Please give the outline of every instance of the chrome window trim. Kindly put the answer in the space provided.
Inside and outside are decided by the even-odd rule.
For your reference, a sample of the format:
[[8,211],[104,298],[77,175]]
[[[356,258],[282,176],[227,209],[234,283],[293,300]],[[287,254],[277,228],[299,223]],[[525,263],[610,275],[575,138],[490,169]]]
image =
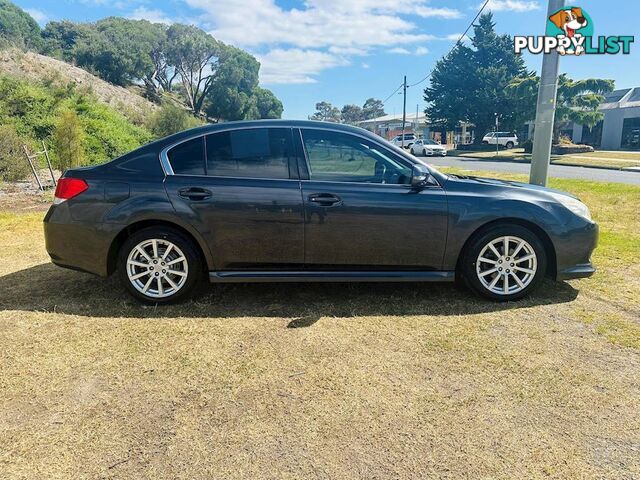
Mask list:
[[[165,175],[207,178],[226,178],[282,181],[312,181],[330,183],[340,183],[358,185],[382,185],[394,187],[406,187],[406,185],[383,184],[360,182],[350,182],[292,179],[278,179],[258,177],[229,177],[202,175],[180,174],[175,174],[172,168],[167,155],[168,151],[174,147],[191,140],[211,134],[222,133],[228,131],[243,130],[265,128],[279,128],[298,129],[303,150],[304,160],[308,170],[309,168],[307,154],[302,133],[302,129],[327,131],[355,136],[372,143],[395,156],[399,156],[412,166],[416,164],[423,165],[430,170],[429,166],[419,161],[414,161],[408,158],[404,158],[402,154],[389,149],[387,146],[369,137],[356,132],[346,131],[329,127],[322,127],[314,125],[306,126],[254,126],[232,126],[207,132],[201,132],[179,140],[163,148],[160,153],[160,162],[165,173]],[[436,177],[432,176],[438,185],[426,186],[423,188],[442,188],[442,186]]]
[[[299,179],[285,179],[258,177],[241,177],[212,175],[206,175],[180,174],[175,174],[168,158],[168,151],[177,146],[183,143],[202,137],[205,143],[206,149],[206,136],[209,135],[230,131],[271,128],[272,129],[279,128],[292,130],[293,126],[235,126],[197,134],[184,138],[169,145],[162,149],[160,153],[160,161],[166,176],[179,176],[213,178],[225,178],[244,179],[265,180],[288,181],[299,181]],[[206,171],[206,157],[205,159],[205,173]]]
[[[302,132],[303,129],[309,129],[335,132],[359,137],[376,145],[395,156],[399,156],[398,154],[384,145],[377,141],[361,134],[352,132],[347,132],[338,129],[326,128],[314,126],[308,127],[297,127],[300,133],[300,137],[302,145],[305,163],[308,171],[310,172],[309,163],[306,148],[304,144],[304,138]],[[320,180],[313,180],[309,179],[303,181],[329,183],[334,183],[360,185],[383,185],[389,187],[408,187],[411,189],[410,185],[387,184],[381,183],[357,182],[332,181]],[[411,167],[416,164],[424,165],[428,168],[430,167],[420,162],[414,162],[408,158],[406,159],[401,156],[402,160],[411,164]],[[437,185],[430,186],[426,186],[423,188],[443,188],[439,181],[432,174],[432,178],[436,181]]]

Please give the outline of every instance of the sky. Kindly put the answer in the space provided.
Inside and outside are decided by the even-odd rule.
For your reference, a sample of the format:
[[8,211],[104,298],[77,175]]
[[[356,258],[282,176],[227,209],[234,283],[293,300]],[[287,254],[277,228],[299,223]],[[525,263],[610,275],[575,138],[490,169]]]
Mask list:
[[[392,93],[402,82],[405,74],[410,85],[423,79],[442,56],[448,52],[473,18],[484,1],[474,0],[191,0],[13,0],[16,4],[25,9],[43,26],[49,21],[66,19],[81,22],[92,22],[110,15],[167,23],[178,22],[198,25],[218,39],[249,51],[261,62],[260,84],[273,91],[284,103],[284,118],[303,119],[314,112],[315,103],[323,100],[339,107],[345,104],[363,104],[368,97],[386,99],[386,113],[402,113],[402,95]],[[640,86],[640,0],[586,0],[573,3],[567,0],[567,4],[584,8],[592,18],[596,35],[634,35],[638,37],[629,55],[593,55],[561,58],[560,71],[575,79],[593,77],[614,79],[617,88]],[[485,11],[493,11],[497,32],[513,35],[541,35],[545,29],[547,4],[546,0],[490,0]],[[407,110],[409,116],[424,109],[423,91],[429,80],[407,90]],[[539,71],[542,56],[526,54],[524,58],[529,69]]]

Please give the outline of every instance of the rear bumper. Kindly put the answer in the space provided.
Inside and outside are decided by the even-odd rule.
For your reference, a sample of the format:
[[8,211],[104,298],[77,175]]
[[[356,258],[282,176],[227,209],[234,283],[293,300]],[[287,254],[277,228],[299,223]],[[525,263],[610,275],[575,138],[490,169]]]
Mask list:
[[108,259],[110,246],[117,233],[117,226],[113,225],[106,226],[73,221],[69,214],[67,206],[63,204],[51,207],[44,220],[44,229],[46,249],[53,263],[59,266],[103,276],[108,276]]

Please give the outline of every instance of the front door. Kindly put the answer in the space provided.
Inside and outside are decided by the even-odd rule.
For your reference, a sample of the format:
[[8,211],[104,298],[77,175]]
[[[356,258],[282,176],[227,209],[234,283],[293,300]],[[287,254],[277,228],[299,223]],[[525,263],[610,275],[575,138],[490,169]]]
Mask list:
[[219,132],[189,140],[169,150],[167,156],[175,174],[167,176],[165,183],[167,192],[178,214],[189,220],[207,241],[218,270],[300,268],[303,263],[303,209],[291,128],[246,128]]
[[441,269],[447,234],[447,204],[445,192],[439,187],[429,187],[416,191],[409,186],[412,166],[408,160],[374,141],[354,134],[329,130],[308,128],[300,131],[305,156],[301,160],[301,169],[307,178],[301,181],[305,215],[305,265],[310,269],[435,270]]

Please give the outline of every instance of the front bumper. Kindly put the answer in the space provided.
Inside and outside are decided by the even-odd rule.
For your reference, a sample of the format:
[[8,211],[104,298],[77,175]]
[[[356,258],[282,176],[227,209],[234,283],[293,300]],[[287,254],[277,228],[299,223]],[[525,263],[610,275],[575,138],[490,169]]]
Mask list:
[[561,239],[557,239],[555,243],[557,262],[556,280],[566,280],[590,277],[597,271],[591,261],[591,256],[598,243],[599,229],[597,224],[593,222],[581,222],[579,226],[569,230]]
[[596,271],[596,269],[590,261],[589,263],[581,264],[570,267],[558,272],[557,276],[557,280],[567,280],[583,278],[589,277],[593,275]]

